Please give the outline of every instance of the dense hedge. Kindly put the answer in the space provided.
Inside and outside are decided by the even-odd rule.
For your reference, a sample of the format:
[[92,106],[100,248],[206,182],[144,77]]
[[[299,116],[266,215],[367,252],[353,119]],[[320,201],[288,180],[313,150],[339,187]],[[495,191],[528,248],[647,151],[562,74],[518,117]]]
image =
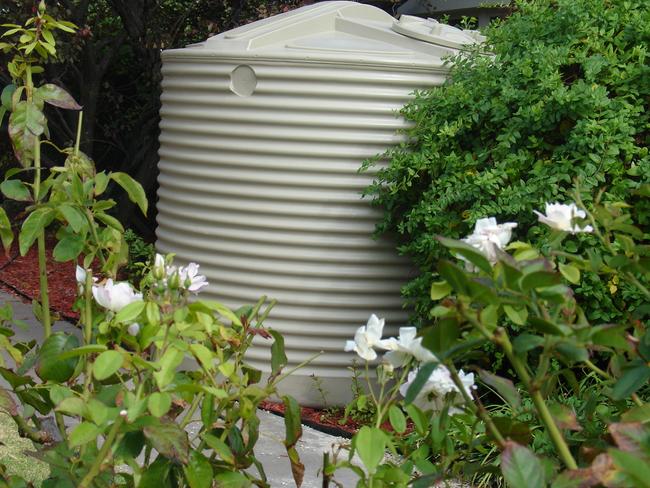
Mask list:
[[[488,30],[488,48],[493,56],[474,51],[451,59],[454,64],[448,84],[422,92],[401,112],[414,126],[407,130],[408,142],[383,154],[390,162],[367,191],[386,212],[378,232],[396,232],[401,240],[400,251],[413,257],[423,274],[405,287],[405,293],[416,304],[420,318],[426,318],[429,305],[427,297],[435,262],[445,252],[434,238],[438,234],[459,238],[469,233],[478,217],[495,216],[501,221],[519,221],[518,238],[544,246],[549,232],[536,224],[533,209],[543,210],[544,201],[568,202],[577,178],[586,203],[602,188],[606,199],[624,198],[634,204],[633,190],[642,182],[650,182],[650,160],[648,155],[650,76],[650,10],[645,0],[533,0],[518,3],[511,17]],[[618,286],[615,274],[608,283],[587,275],[576,290],[592,319],[611,320],[634,309],[641,299],[634,292]],[[636,219],[648,231],[650,207],[638,204]],[[596,242],[590,235],[575,237],[576,248],[589,249]]]

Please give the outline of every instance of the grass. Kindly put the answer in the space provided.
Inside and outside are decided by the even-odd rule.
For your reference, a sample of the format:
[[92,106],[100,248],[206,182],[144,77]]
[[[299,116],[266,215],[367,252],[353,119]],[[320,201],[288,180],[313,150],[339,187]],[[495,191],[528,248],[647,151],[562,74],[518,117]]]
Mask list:
[[28,451],[33,451],[34,447],[32,441],[20,437],[15,424],[9,416],[0,412],[0,464],[5,465],[7,475],[17,475],[39,487],[49,474],[49,469],[46,464],[25,453]]

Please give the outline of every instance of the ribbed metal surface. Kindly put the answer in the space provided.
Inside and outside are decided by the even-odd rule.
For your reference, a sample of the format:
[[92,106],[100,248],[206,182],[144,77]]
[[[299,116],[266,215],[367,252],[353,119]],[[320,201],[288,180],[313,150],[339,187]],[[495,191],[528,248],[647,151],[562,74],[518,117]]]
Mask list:
[[[312,373],[325,380],[329,404],[345,401],[351,391],[345,387],[353,354],[343,352],[343,345],[373,312],[386,318],[388,335],[407,322],[399,290],[412,273],[409,263],[397,256],[393,243],[371,238],[380,214],[360,194],[373,179],[372,173],[358,174],[362,160],[377,155],[401,139],[395,132],[405,124],[396,114],[416,89],[444,83],[444,73],[439,64],[430,68],[378,63],[359,65],[318,61],[247,58],[212,54],[201,57],[192,48],[190,57],[176,51],[164,54],[161,124],[157,248],[163,252],[174,252],[180,262],[197,261],[211,285],[202,293],[234,307],[255,302],[262,294],[279,300],[267,324],[283,333],[290,365],[296,365],[320,350],[325,353],[299,371],[288,389],[304,403],[323,402],[306,380]],[[259,339],[249,353],[250,362],[266,371],[270,370],[270,342]],[[235,73],[245,74],[240,87]]]

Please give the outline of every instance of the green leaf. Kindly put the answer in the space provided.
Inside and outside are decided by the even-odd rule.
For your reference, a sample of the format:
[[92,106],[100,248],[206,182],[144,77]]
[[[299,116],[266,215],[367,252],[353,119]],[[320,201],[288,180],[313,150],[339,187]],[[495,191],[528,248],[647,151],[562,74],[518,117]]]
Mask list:
[[482,381],[493,388],[497,393],[507,401],[509,405],[515,409],[518,409],[521,405],[521,398],[517,389],[511,380],[496,375],[484,370],[479,370],[479,375]]
[[273,330],[269,330],[269,332],[273,337],[274,341],[271,347],[271,355],[272,353],[271,364],[272,376],[279,374],[282,369],[286,365],[288,361],[287,357],[285,353],[284,344],[284,339],[280,333]]
[[[145,438],[141,431],[136,431],[134,432],[126,432],[117,447],[115,454],[115,458],[120,459],[134,459],[138,457],[144,447]],[[161,488],[159,486],[155,488]]]
[[109,176],[104,172],[100,172],[95,175],[95,181],[94,192],[95,196],[99,196],[104,193],[110,180]]
[[426,414],[415,405],[413,404],[409,404],[404,408],[408,414],[409,418],[412,420],[417,432],[420,436],[424,436],[428,430],[429,422],[429,415]]
[[86,402],[82,399],[78,397],[69,397],[63,399],[56,407],[57,411],[73,416],[83,417],[86,411]]
[[159,418],[163,416],[168,412],[171,407],[172,402],[172,398],[170,394],[166,393],[154,392],[149,396],[148,401],[148,408],[151,414],[155,417]]
[[219,302],[212,300],[201,300],[199,303],[205,306],[210,310],[215,311],[224,317],[231,321],[232,325],[240,327],[242,326],[241,322],[237,315],[234,313],[227,307]]
[[76,261],[77,258],[81,253],[85,247],[85,239],[78,235],[65,235],[57,244],[53,250],[53,257],[58,262]]
[[70,379],[74,373],[79,359],[75,357],[63,360],[60,357],[62,353],[73,349],[79,345],[79,340],[76,336],[58,332],[47,338],[39,351],[36,366],[36,371],[38,375],[42,380],[47,381],[64,382]]
[[233,454],[227,444],[217,437],[209,434],[204,434],[203,438],[208,446],[214,450],[222,460],[228,464],[233,465],[235,464],[235,459]]
[[138,488],[171,488],[177,486],[177,484],[171,482],[171,470],[172,466],[171,461],[162,456],[158,456],[151,465],[145,467],[139,482]]
[[13,110],[9,120],[10,126],[13,126],[16,130],[30,133],[34,136],[40,136],[44,131],[46,123],[46,119],[41,109],[34,103],[26,101],[20,101]]
[[489,261],[482,253],[472,246],[464,242],[439,236],[435,238],[443,245],[452,251],[453,254],[461,256],[478,268],[488,274],[492,274],[492,267]]
[[355,450],[362,461],[369,474],[373,475],[382,461],[384,457],[387,443],[386,434],[380,429],[367,426],[363,426],[353,438],[352,442]]
[[446,317],[438,320],[436,324],[425,329],[422,333],[423,338],[422,345],[440,357],[445,356],[456,342],[460,335],[460,328],[456,317]]
[[91,345],[81,346],[65,352],[59,355],[59,359],[63,360],[80,356],[90,354],[96,353],[100,353],[107,350],[107,346],[100,344],[93,344]]
[[459,295],[469,296],[468,278],[465,271],[456,265],[446,260],[441,260],[438,265],[438,271],[439,273],[453,289]]
[[144,310],[145,306],[145,301],[139,300],[128,304],[123,308],[116,314],[115,319],[117,322],[126,323],[132,322],[136,320],[141,314]]
[[393,428],[397,433],[401,434],[406,431],[406,418],[404,414],[400,408],[396,405],[392,405],[389,410],[389,417],[390,423]]
[[523,276],[520,281],[520,287],[523,292],[527,292],[533,289],[545,288],[559,283],[559,276],[555,273],[547,271],[534,271]]
[[124,229],[121,223],[115,218],[103,212],[98,212],[94,215],[95,218],[109,227],[114,229],[121,233],[124,233]]
[[560,273],[572,284],[580,284],[580,270],[572,264],[565,264],[559,263],[559,269]]
[[150,425],[144,427],[143,431],[145,436],[153,448],[168,459],[185,464],[189,463],[189,441],[186,433],[177,423],[169,422]]
[[285,446],[292,447],[296,444],[302,435],[302,429],[300,411],[300,407],[294,398],[288,395],[282,397],[285,408],[285,415],[284,419],[285,427]]
[[189,457],[189,464],[183,467],[184,474],[190,488],[209,488],[213,486],[213,470],[209,460],[199,452],[195,450],[191,450]]
[[2,242],[4,248],[7,253],[10,250],[14,237],[12,229],[11,224],[5,211],[3,207],[0,206],[0,238]]
[[4,195],[8,198],[18,201],[23,201],[28,202],[32,201],[32,196],[29,190],[22,181],[15,179],[9,179],[4,181],[0,185],[0,189]]
[[78,232],[87,225],[87,221],[83,214],[80,210],[73,206],[65,203],[58,206],[58,210],[67,223],[68,223],[74,232]]
[[616,383],[613,388],[611,395],[614,400],[621,400],[630,396],[647,383],[648,379],[650,379],[650,367],[644,363],[640,362],[634,363],[625,368],[623,374]]
[[180,365],[183,360],[184,356],[183,352],[180,351],[174,347],[170,347],[164,354],[159,363],[160,369],[153,374],[159,389],[164,389],[173,379],[176,367]]
[[0,94],[0,103],[5,109],[10,110],[12,109],[12,97],[17,87],[13,84],[9,84],[5,86]]
[[214,420],[215,414],[214,407],[214,403],[215,397],[210,394],[205,394],[201,402],[200,413],[202,423],[205,429],[209,429],[212,427]]
[[580,344],[576,343],[566,340],[564,340],[556,344],[555,348],[558,353],[566,359],[569,363],[578,362],[586,362],[589,358],[589,354],[586,348]]
[[189,348],[190,351],[193,355],[207,371],[214,371],[213,359],[214,361],[214,354],[212,351],[202,344],[195,343],[190,345]]
[[35,96],[39,97],[42,100],[54,106],[65,109],[74,110],[81,110],[82,107],[78,104],[70,94],[62,88],[56,85],[48,83],[43,85],[35,90]]
[[540,347],[544,344],[545,340],[544,338],[540,336],[524,333],[515,338],[513,342],[513,347],[517,355],[518,354],[522,354],[527,352],[538,347]]
[[566,336],[570,334],[571,330],[566,326],[562,324],[557,324],[553,322],[548,321],[538,317],[530,317],[529,322],[535,329],[544,334],[554,335],[559,336]]
[[514,323],[518,325],[525,325],[528,317],[528,311],[526,307],[520,307],[516,308],[512,306],[508,305],[504,305],[503,308],[504,311],[510,320]]
[[144,215],[148,214],[147,213],[148,204],[144,190],[140,184],[127,174],[122,172],[112,172],[109,176],[125,190],[130,200],[138,205]]
[[501,469],[507,485],[513,488],[544,488],[546,485],[544,469],[538,457],[531,451],[527,448],[511,441],[506,441],[506,446],[501,455]]
[[113,350],[109,350],[100,354],[95,360],[92,367],[93,375],[98,381],[102,381],[110,377],[118,371],[122,366],[124,358],[120,352]]
[[68,439],[70,447],[78,447],[83,445],[92,441],[96,441],[99,436],[102,432],[102,429],[90,422],[80,422],[70,433]]
[[216,474],[214,478],[215,486],[222,488],[248,488],[252,486],[251,481],[246,478],[241,472],[235,472],[227,471]]
[[430,296],[432,300],[439,300],[447,296],[452,291],[452,287],[445,281],[438,282],[434,282],[431,286]]
[[55,215],[54,210],[47,207],[35,209],[24,221],[19,234],[19,246],[21,256],[25,256],[29,249],[42,231],[51,223]]

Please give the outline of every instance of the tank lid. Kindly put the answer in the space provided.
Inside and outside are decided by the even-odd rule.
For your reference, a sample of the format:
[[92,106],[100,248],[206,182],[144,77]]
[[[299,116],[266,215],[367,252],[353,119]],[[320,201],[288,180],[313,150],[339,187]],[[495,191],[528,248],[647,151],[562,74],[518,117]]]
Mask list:
[[[453,53],[464,44],[474,43],[479,40],[459,29],[443,26],[433,35],[424,25],[432,21],[405,16],[398,22],[391,15],[376,7],[349,1],[325,1],[261,20],[218,35],[184,49],[165,51],[164,57],[228,56],[300,60],[309,62],[322,60],[332,63],[387,64],[446,69],[442,58]],[[427,35],[419,33],[423,28]]]
[[394,21],[392,27],[394,31],[409,37],[430,43],[448,47],[455,49],[460,49],[464,46],[484,42],[486,38],[477,31],[467,30],[462,30],[452,26],[440,23],[436,20],[431,18],[426,19],[409,15],[401,15],[399,19]]

